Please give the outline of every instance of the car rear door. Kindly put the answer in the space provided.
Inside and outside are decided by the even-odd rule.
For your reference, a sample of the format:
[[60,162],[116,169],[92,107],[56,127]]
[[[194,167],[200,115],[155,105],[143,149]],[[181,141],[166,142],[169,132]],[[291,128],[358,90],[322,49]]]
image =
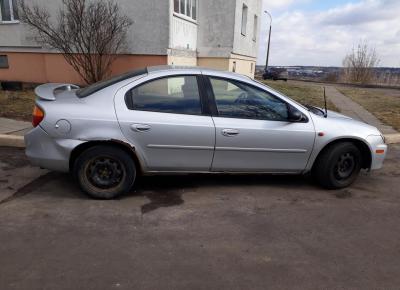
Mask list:
[[171,172],[192,171],[210,171],[215,143],[215,129],[212,118],[207,112],[207,107],[203,103],[201,86],[199,88],[200,74],[195,71],[182,72],[177,73],[154,73],[119,90],[115,98],[115,106],[119,122],[124,135],[135,148],[143,161],[147,171],[167,171]]
[[210,76],[208,77],[212,101],[215,105],[213,117],[216,128],[216,147],[212,167],[212,171],[261,172],[300,172],[305,169],[314,144],[315,134],[313,123],[306,118],[306,113],[304,112],[305,119],[300,122],[288,122],[288,103],[266,91],[252,85],[240,81]]

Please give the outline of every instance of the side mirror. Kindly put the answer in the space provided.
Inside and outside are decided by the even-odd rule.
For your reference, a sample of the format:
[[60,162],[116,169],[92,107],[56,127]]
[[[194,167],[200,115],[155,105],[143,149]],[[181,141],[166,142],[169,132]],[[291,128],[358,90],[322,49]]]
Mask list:
[[291,122],[301,122],[303,119],[303,114],[298,110],[292,107],[288,110],[289,115],[288,116],[288,120]]

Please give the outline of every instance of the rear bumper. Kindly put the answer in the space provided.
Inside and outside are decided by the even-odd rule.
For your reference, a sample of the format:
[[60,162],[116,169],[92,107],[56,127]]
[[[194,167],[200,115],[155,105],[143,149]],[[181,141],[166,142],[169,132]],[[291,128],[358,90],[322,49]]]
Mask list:
[[386,157],[388,148],[386,144],[384,144],[384,139],[380,136],[378,136],[372,135],[367,138],[367,140],[371,148],[372,158],[371,166],[371,170],[374,170],[382,168]]
[[24,138],[26,147],[25,152],[32,165],[55,171],[65,172],[69,172],[69,161],[72,150],[77,146],[84,142],[80,141],[67,139],[54,139],[50,136],[39,126],[38,126],[27,133]]

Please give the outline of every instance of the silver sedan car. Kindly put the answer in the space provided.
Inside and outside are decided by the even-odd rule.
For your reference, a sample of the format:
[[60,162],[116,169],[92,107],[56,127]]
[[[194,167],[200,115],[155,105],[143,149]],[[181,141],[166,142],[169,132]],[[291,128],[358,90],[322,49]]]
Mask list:
[[236,173],[313,174],[320,185],[326,188],[335,189],[346,187],[353,183],[361,169],[381,169],[387,150],[384,138],[376,128],[332,111],[326,112],[316,107],[304,106],[274,90],[250,78],[237,74],[198,68],[151,67],[146,69],[129,73],[83,88],[68,84],[46,84],[36,88],[37,99],[33,115],[34,128],[25,137],[27,155],[33,164],[50,170],[73,173],[83,191],[93,198],[109,199],[128,192],[133,186],[138,174],[180,173]]

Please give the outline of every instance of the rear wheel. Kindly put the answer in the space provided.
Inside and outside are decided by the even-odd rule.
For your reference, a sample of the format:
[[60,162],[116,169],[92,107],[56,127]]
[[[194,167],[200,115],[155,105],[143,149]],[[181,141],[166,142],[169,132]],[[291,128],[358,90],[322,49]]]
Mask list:
[[340,189],[351,185],[357,178],[361,169],[362,157],[360,150],[351,142],[345,142],[333,145],[324,150],[319,157],[313,169],[314,175],[319,184],[328,189]]
[[100,145],[85,150],[76,160],[74,165],[73,172],[82,190],[87,194],[93,198],[100,199],[112,199],[128,192],[133,186],[136,176],[136,171],[135,164],[131,157],[124,151],[116,147],[105,145]]

